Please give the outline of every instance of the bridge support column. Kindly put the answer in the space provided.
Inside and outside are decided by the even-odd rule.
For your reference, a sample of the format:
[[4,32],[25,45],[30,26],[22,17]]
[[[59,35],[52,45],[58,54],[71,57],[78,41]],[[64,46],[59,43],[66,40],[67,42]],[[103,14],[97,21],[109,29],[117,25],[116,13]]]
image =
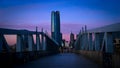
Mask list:
[[33,39],[32,35],[28,35],[28,51],[33,51],[33,46],[34,48],[33,44],[33,40],[32,37]]
[[45,40],[45,36],[43,32],[43,27],[41,31],[42,32],[41,37],[41,49],[45,51],[46,49],[46,45],[45,42],[46,44]]
[[43,49],[45,52],[46,48],[46,37],[43,37]]
[[92,33],[89,33],[89,50],[93,50],[93,46],[92,41],[93,40],[92,37]]
[[44,50],[45,52],[46,48],[46,38],[44,34],[43,35],[43,31],[41,36],[42,44],[42,50]]
[[23,48],[23,40],[22,35],[17,35],[17,43],[16,48],[16,52],[22,52],[23,51],[22,46]]
[[99,33],[95,33],[95,51],[100,51],[100,40]]
[[105,32],[104,35],[103,43],[102,47],[103,55],[103,67],[108,68],[112,68],[112,56],[114,47],[113,46],[113,38],[112,33],[108,32]]
[[37,51],[41,50],[40,39],[40,37],[38,33],[36,36],[36,39]]
[[106,45],[105,43],[106,47],[105,45],[106,49],[106,53],[113,53],[113,48],[114,50],[113,44],[113,40],[112,33],[106,32],[105,35],[105,39]]
[[[16,58],[15,62],[17,63],[19,63],[23,62],[23,58],[24,54],[23,55],[24,46],[23,48],[24,45],[23,40],[24,42],[23,37],[21,34],[18,34],[17,37],[16,50]],[[18,62],[18,61],[19,61],[20,62]]]

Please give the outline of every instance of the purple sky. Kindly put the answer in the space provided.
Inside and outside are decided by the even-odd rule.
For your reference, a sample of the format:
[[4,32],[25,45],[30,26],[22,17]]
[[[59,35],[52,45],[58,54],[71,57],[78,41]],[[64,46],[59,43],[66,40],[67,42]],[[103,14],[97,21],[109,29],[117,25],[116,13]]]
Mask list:
[[60,11],[61,29],[61,31],[65,36],[71,32],[71,31],[76,34],[79,33],[80,30],[82,26],[87,25],[88,27],[88,29],[90,29],[106,25],[120,22],[120,0],[0,0],[0,27],[4,28],[8,28],[21,29],[35,30],[35,27],[38,26],[40,32],[41,30],[41,28],[50,32],[51,16],[51,11],[56,11],[56,10]]

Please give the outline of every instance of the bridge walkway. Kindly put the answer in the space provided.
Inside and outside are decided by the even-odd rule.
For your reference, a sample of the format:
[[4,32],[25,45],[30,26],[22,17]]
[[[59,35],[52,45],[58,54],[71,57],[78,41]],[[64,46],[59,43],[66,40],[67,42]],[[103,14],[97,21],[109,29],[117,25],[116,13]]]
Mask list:
[[100,68],[100,66],[95,63],[94,63],[91,61],[87,59],[82,56],[72,53],[63,53],[54,55],[51,56],[43,57],[39,59],[32,61],[21,65],[17,65],[13,67],[15,68]]

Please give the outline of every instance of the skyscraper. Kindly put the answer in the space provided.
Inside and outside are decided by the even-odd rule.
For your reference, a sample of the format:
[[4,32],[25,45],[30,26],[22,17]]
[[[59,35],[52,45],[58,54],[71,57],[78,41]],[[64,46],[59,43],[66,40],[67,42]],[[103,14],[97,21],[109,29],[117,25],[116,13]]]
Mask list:
[[56,11],[52,11],[51,16],[51,35],[53,39],[57,42],[58,42],[59,45],[61,45],[61,39],[60,26],[60,15],[59,11],[54,12]]
[[74,47],[74,43],[75,39],[74,40],[74,35],[71,31],[70,38],[70,47]]
[[55,17],[56,19],[55,15],[55,11],[52,11],[51,16],[51,35],[54,40],[55,38],[55,30],[56,32],[55,24],[56,26],[55,21],[56,23]]

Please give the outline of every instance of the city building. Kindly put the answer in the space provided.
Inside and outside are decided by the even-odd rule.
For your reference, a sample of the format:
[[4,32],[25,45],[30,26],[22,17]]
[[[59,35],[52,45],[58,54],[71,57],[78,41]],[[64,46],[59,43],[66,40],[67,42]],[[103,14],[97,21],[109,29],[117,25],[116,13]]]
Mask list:
[[60,45],[61,45],[61,39],[62,41],[61,37],[62,37],[60,30],[60,15],[59,11],[52,11],[51,16],[51,35],[54,40]]
[[71,31],[70,38],[70,47],[73,48],[74,46],[75,38],[74,40],[74,35]]

